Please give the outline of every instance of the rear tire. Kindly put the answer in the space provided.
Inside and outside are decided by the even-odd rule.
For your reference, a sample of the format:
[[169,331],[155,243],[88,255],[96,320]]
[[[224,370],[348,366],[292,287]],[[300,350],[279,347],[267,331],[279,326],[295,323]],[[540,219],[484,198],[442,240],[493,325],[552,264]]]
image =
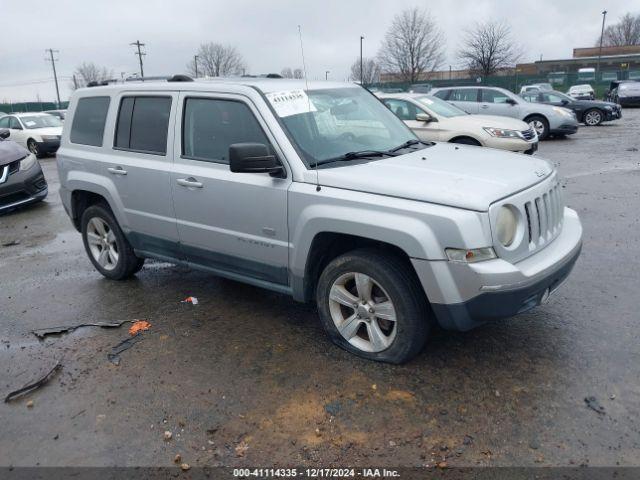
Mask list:
[[602,112],[599,109],[595,108],[589,110],[585,112],[584,117],[584,123],[589,126],[596,126],[601,124],[603,120],[604,116]]
[[534,115],[527,118],[526,121],[536,132],[538,136],[539,140],[545,140],[549,135],[549,124],[546,118],[540,115]]
[[81,220],[81,231],[84,245],[88,256],[95,268],[105,277],[115,280],[121,280],[129,278],[142,268],[145,259],[135,256],[133,249],[124,235],[110,209],[102,205],[92,205],[84,211]]
[[333,342],[345,350],[367,359],[397,364],[406,362],[419,353],[427,340],[431,319],[426,297],[411,267],[403,259],[376,249],[359,249],[347,253],[336,258],[327,265],[320,277],[316,293],[316,299],[322,325]]

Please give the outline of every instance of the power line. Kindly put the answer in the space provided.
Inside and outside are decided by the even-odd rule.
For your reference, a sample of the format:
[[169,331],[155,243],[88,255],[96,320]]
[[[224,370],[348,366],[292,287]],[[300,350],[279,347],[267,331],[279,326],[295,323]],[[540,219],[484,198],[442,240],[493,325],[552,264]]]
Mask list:
[[140,71],[140,75],[142,79],[144,78],[143,65],[143,61],[142,57],[146,55],[146,53],[141,51],[141,47],[145,47],[145,44],[140,42],[139,40],[136,40],[136,42],[129,44],[137,47],[137,52],[134,52],[135,55],[138,55],[139,59]]
[[55,84],[57,99],[57,105],[59,109],[61,104],[60,99],[59,87],[56,70],[55,63],[58,59],[54,59],[54,51],[56,54],[60,51],[51,49],[44,50],[49,53],[49,58],[44,60],[46,61],[50,61],[52,66]]

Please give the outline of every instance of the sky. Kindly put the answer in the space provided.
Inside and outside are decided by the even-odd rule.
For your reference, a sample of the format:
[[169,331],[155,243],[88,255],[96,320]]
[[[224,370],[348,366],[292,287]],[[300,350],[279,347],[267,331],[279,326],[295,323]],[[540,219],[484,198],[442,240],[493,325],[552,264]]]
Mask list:
[[428,10],[443,32],[447,54],[443,69],[459,66],[456,56],[464,30],[477,22],[501,19],[510,23],[515,40],[524,48],[523,61],[558,58],[570,58],[574,47],[593,46],[600,33],[603,8],[608,11],[607,24],[614,22],[627,11],[640,12],[640,0],[538,0],[531,2],[515,2],[511,0],[313,0],[225,0],[135,1],[39,0],[5,1],[0,9],[2,21],[0,28],[4,41],[0,46],[0,101],[54,101],[55,93],[51,63],[46,61],[46,48],[58,50],[55,56],[62,100],[69,98],[72,73],[81,62],[88,61],[106,67],[119,77],[123,71],[126,75],[139,71],[138,62],[131,42],[138,40],[146,44],[144,62],[145,75],[165,75],[183,73],[201,43],[216,42],[235,45],[242,54],[251,74],[279,72],[285,67],[302,67],[298,34],[298,24],[302,29],[308,79],[322,79],[328,69],[330,80],[346,80],[352,63],[359,57],[359,37],[365,35],[363,46],[365,57],[375,56],[394,15],[404,9],[416,6]]

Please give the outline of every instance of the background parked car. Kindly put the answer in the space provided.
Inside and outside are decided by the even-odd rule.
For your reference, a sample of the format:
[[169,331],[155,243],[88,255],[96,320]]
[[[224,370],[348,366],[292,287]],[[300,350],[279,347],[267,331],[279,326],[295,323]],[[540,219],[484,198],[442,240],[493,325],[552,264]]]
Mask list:
[[576,99],[592,100],[595,99],[595,92],[591,85],[587,84],[582,84],[580,85],[575,85],[570,87],[567,93],[570,96]]
[[634,83],[638,81],[628,79],[626,80],[615,80],[610,82],[609,89],[605,91],[603,100],[606,101],[613,102],[618,90],[617,90],[620,85],[624,83]]
[[433,89],[431,93],[437,97],[447,101],[472,114],[480,113],[493,115],[513,117],[524,121],[534,128],[540,141],[551,135],[567,135],[576,133],[578,129],[578,123],[574,113],[565,108],[529,102],[509,91],[498,87],[479,87],[452,87]]
[[537,84],[526,85],[521,87],[520,93],[533,92],[538,92],[542,91],[553,90],[552,84],[548,83],[535,83]]
[[629,106],[640,106],[640,82],[626,82],[620,84],[615,91],[613,95],[613,100],[617,103],[624,107]]
[[527,124],[519,120],[505,117],[482,115],[470,115],[459,108],[436,97],[419,94],[404,93],[379,95],[383,103],[410,128],[422,141],[437,141],[475,145],[531,154],[537,150],[538,140],[535,131]]
[[52,154],[56,152],[60,145],[60,140],[62,132],[62,123],[57,117],[44,113],[18,113],[4,116],[0,120],[0,128],[8,129],[10,133],[9,138],[19,144],[27,148],[31,152],[38,157],[48,154]]
[[51,110],[45,111],[42,113],[46,113],[54,116],[61,120],[63,122],[64,122],[66,115],[66,109],[61,109],[63,110]]
[[47,184],[40,166],[35,156],[13,141],[7,140],[10,132],[6,129],[0,129],[0,214],[17,207],[41,201],[47,196],[48,190]]
[[548,104],[568,108],[574,112],[579,122],[592,126],[598,125],[605,121],[609,121],[618,119],[622,117],[622,113],[620,105],[614,103],[595,100],[577,100],[561,92],[555,91],[545,91],[543,92],[528,92],[520,95],[527,101]]

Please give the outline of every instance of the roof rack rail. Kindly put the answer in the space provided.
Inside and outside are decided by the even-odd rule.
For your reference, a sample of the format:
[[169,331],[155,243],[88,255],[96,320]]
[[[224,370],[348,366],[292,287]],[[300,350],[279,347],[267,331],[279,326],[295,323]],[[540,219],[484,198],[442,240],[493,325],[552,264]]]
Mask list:
[[168,82],[191,82],[195,80],[191,77],[187,75],[181,74],[177,74],[172,76],[167,79]]

